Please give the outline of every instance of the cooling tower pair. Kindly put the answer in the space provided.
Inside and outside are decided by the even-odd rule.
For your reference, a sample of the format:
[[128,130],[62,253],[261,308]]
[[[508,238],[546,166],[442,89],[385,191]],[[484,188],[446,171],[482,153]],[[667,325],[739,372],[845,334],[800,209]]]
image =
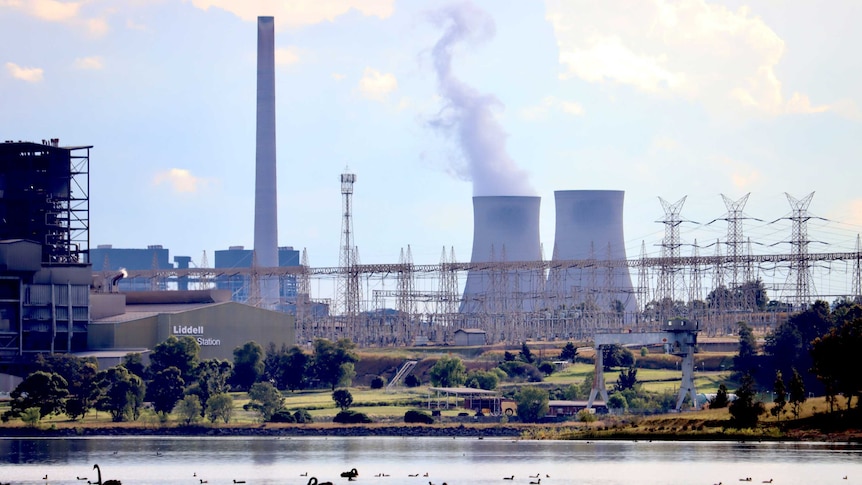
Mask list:
[[[599,311],[636,311],[636,302],[627,266],[603,264],[603,261],[622,261],[626,260],[623,225],[624,191],[555,191],[556,217],[554,249],[551,267],[546,281],[544,271],[522,265],[493,265],[482,269],[481,262],[536,262],[542,259],[539,229],[540,197],[504,196],[474,197],[474,235],[471,262],[475,268],[468,273],[461,310],[462,314],[498,313],[518,311],[529,312],[547,309],[571,308],[587,302]],[[596,260],[596,265],[586,264],[585,260]],[[566,263],[577,260],[578,264]]]

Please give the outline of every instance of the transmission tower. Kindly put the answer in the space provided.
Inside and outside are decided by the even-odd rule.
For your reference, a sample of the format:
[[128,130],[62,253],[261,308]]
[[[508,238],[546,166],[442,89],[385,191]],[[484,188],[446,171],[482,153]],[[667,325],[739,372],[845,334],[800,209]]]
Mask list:
[[790,218],[792,222],[791,249],[791,263],[789,278],[795,279],[795,296],[794,303],[801,309],[810,303],[811,285],[810,264],[808,258],[808,249],[809,241],[807,233],[807,223],[810,218],[807,210],[815,192],[811,192],[808,196],[801,199],[797,199],[786,193],[785,194],[793,210],[793,214]]
[[857,234],[856,244],[855,249],[856,257],[854,261],[853,273],[851,291],[852,291],[853,301],[858,303],[862,302],[862,244],[860,244],[860,236]]
[[729,280],[728,283],[731,287],[738,287],[742,282],[740,281],[743,263],[742,258],[744,247],[743,229],[742,222],[745,218],[743,212],[746,203],[751,193],[747,193],[746,195],[735,201],[722,194],[721,195],[727,209],[727,238],[726,242],[727,248],[726,254],[729,260],[729,266],[727,270]]
[[304,342],[310,340],[311,337],[309,325],[311,314],[309,266],[308,254],[306,248],[303,248],[301,255],[300,263],[302,271],[297,278],[296,313],[296,342]]
[[[410,324],[413,320],[417,310],[415,302],[415,281],[412,252],[408,244],[406,255],[402,247],[400,256],[399,269],[397,276],[397,308],[403,329],[407,329]],[[410,338],[407,334],[403,338]]]
[[685,286],[679,263],[681,245],[680,241],[679,228],[682,222],[680,213],[687,196],[685,196],[678,201],[672,204],[659,197],[665,213],[665,219],[661,221],[665,226],[665,235],[661,245],[664,262],[660,267],[658,299],[669,299],[675,302],[678,296],[682,296]]
[[346,171],[340,175],[341,185],[341,191],[343,203],[342,220],[342,229],[340,246],[339,265],[344,270],[339,277],[336,294],[337,302],[336,306],[345,316],[356,316],[359,311],[359,283],[358,272],[356,271],[357,261],[356,249],[354,245],[354,237],[352,215],[352,206],[353,186],[356,180],[356,175]]
[[[209,273],[203,272],[198,280],[198,289],[202,290],[210,288],[210,277]],[[209,265],[206,251],[204,250],[200,261],[199,268],[209,268]]]

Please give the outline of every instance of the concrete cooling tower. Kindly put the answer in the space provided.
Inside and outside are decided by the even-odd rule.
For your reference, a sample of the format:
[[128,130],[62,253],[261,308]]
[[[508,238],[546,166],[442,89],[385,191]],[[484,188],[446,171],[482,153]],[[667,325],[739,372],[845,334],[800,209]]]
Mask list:
[[555,191],[556,222],[553,261],[595,259],[599,264],[589,268],[555,268],[551,265],[547,286],[549,301],[556,309],[564,305],[569,308],[584,302],[595,302],[598,311],[608,311],[620,306],[614,303],[620,301],[626,313],[637,311],[637,303],[628,267],[624,265],[602,265],[602,261],[620,261],[626,259],[623,224],[624,191],[604,190],[573,190],[569,191]]
[[[537,261],[541,259],[541,252],[539,228],[540,197],[516,196],[479,196],[473,198],[474,226],[471,263]],[[540,302],[544,276],[542,270],[516,269],[501,270],[488,267],[468,271],[460,313],[465,314],[498,314],[514,311],[529,311]]]

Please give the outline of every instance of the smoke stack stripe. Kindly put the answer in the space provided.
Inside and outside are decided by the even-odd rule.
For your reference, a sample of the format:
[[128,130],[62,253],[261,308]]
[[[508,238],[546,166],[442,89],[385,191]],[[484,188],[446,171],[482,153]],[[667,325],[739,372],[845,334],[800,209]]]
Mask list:
[[[274,30],[274,17],[258,17],[257,74],[256,164],[255,199],[254,248],[257,265],[261,267],[278,267],[276,157],[275,112]],[[260,290],[261,306],[273,308],[278,299],[278,283],[272,278],[261,278],[259,286]]]

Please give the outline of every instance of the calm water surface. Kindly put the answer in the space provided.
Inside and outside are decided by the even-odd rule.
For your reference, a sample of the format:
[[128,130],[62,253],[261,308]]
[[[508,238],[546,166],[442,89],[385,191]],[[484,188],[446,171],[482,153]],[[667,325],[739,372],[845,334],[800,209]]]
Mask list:
[[[193,485],[202,483],[232,485],[236,479],[249,485],[282,484],[306,485],[310,477],[345,485],[349,482],[339,474],[354,467],[360,472],[356,485],[460,485],[465,484],[528,485],[541,479],[541,485],[593,484],[598,485],[647,484],[760,484],[771,479],[773,484],[862,484],[862,446],[824,443],[761,443],[606,441],[596,442],[455,438],[218,438],[113,437],[107,438],[23,439],[0,439],[0,482],[16,484],[84,484],[97,481],[93,464],[100,464],[103,479],[120,479],[124,485],[148,484]],[[750,476],[751,482],[739,481]]]

